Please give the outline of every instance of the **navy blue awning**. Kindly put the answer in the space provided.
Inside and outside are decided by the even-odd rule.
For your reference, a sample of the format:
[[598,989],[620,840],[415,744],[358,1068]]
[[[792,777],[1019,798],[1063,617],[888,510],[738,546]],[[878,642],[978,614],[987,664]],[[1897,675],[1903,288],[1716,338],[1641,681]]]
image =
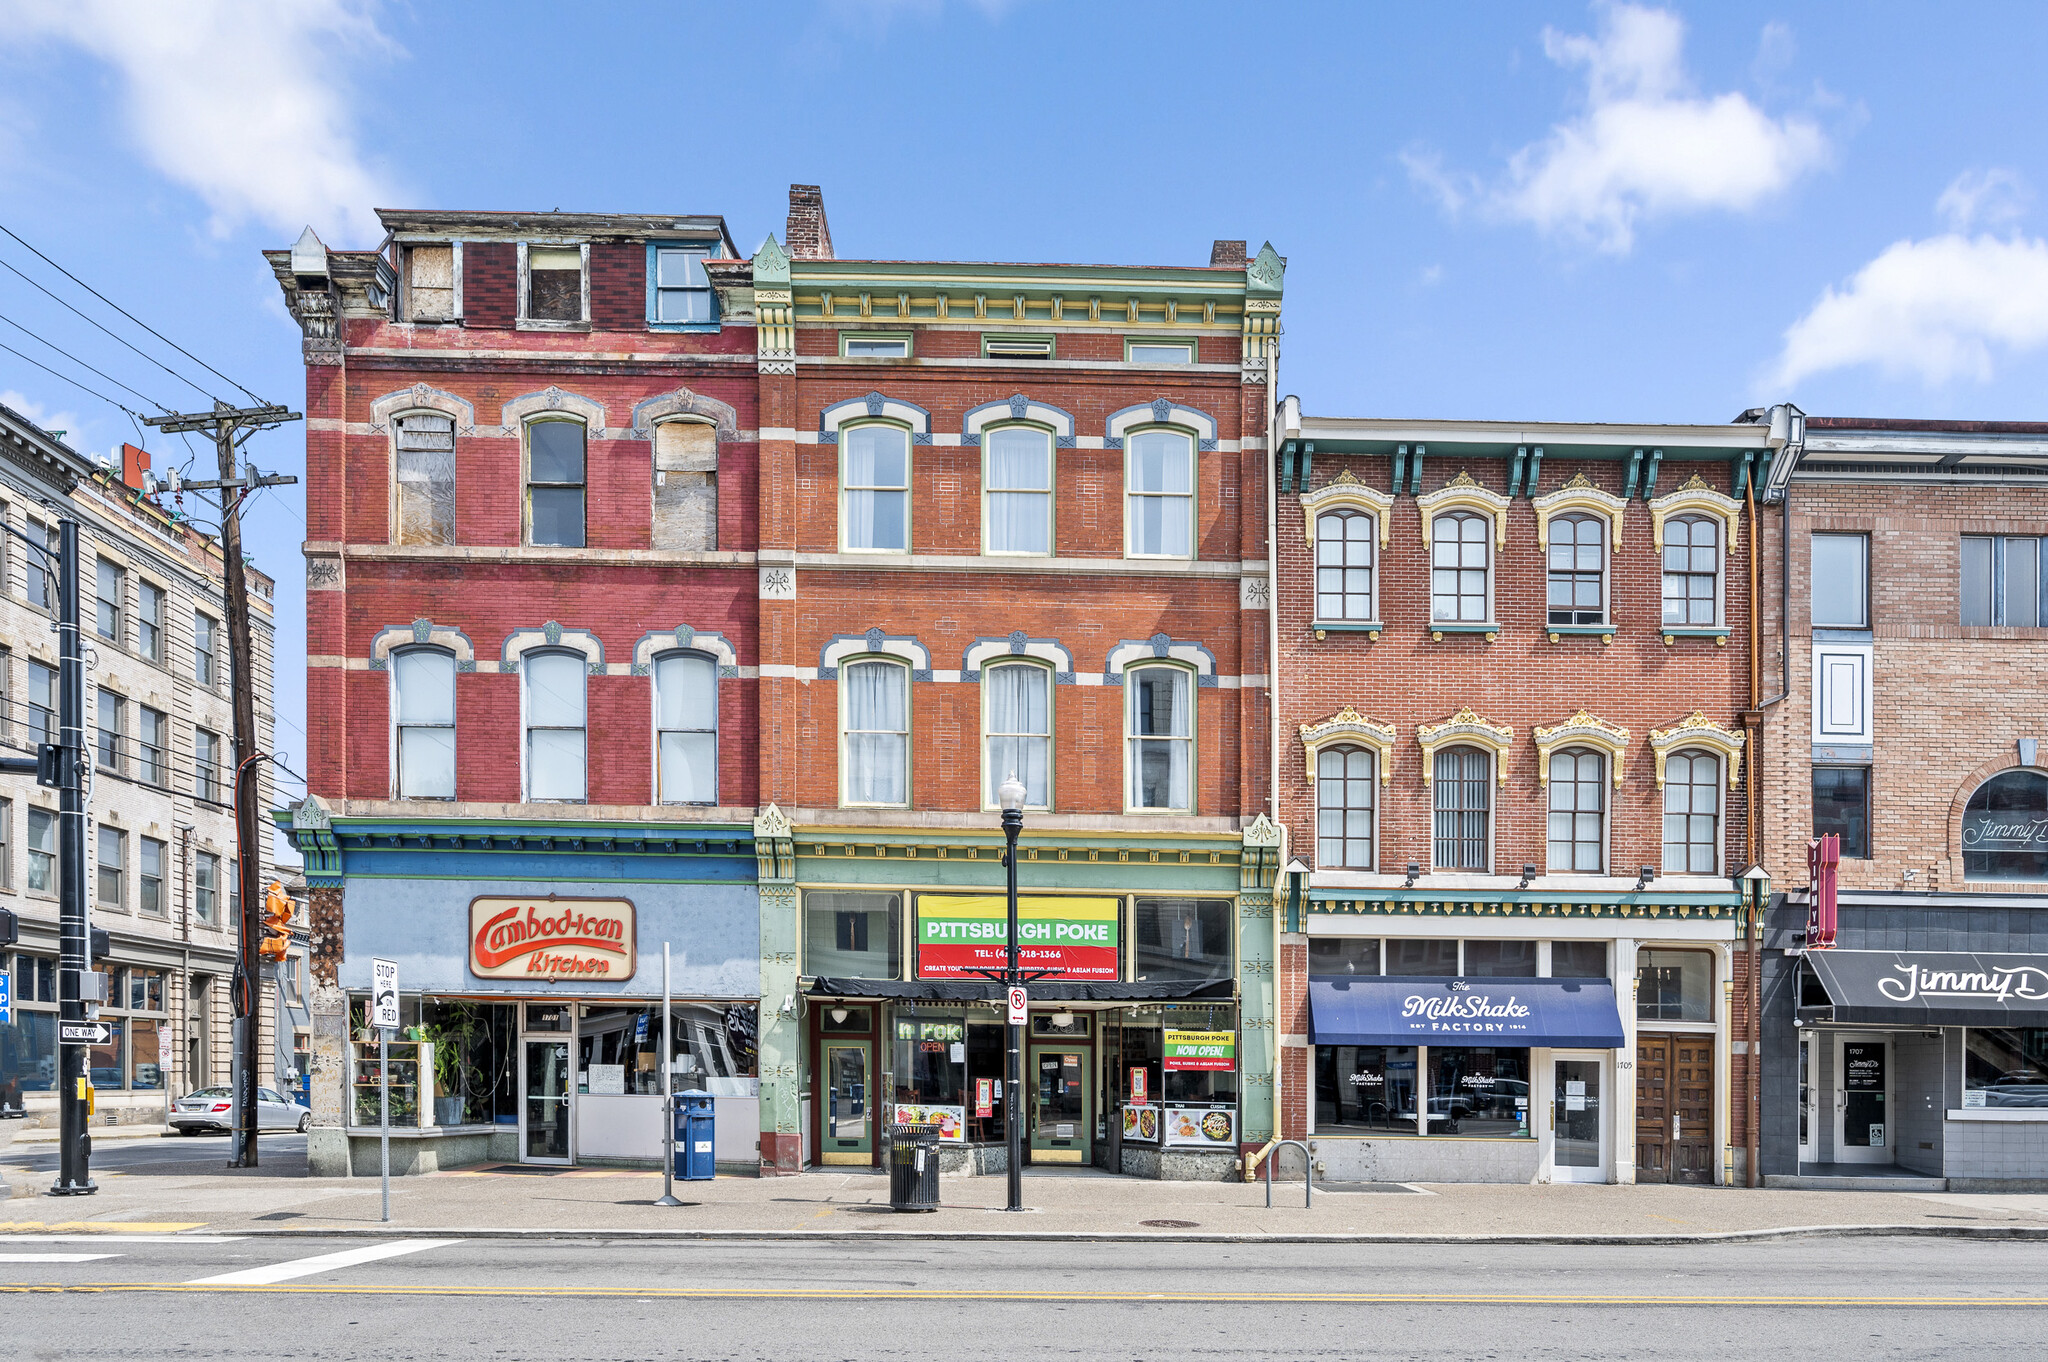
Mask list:
[[1615,1049],[1626,1044],[1611,980],[1585,978],[1472,978],[1367,976],[1363,977],[1310,977],[1312,1043],[1343,1045],[1461,1044]]

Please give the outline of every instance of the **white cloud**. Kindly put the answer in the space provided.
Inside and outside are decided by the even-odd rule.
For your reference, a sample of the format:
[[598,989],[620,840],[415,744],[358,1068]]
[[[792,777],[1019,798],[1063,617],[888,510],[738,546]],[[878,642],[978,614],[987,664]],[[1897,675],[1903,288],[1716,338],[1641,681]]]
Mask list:
[[[1449,173],[1424,152],[1402,156],[1412,178],[1454,213],[1468,197],[1499,217],[1524,221],[1545,232],[1582,239],[1611,254],[1627,253],[1642,219],[1709,211],[1749,212],[1826,160],[1829,143],[1816,123],[1796,115],[1773,119],[1741,93],[1697,94],[1683,64],[1684,23],[1673,13],[1626,4],[1601,5],[1601,31],[1595,37],[1544,30],[1544,50],[1555,64],[1585,72],[1586,104],[1582,113],[1510,157],[1504,174],[1494,184]],[[1765,46],[1783,51],[1790,34],[1766,31]]]
[[1838,289],[1831,286],[1809,312],[1787,329],[1775,376],[1780,388],[1824,371],[1870,364],[1889,377],[1916,377],[1931,386],[1962,378],[1989,381],[2000,352],[2017,352],[2048,345],[2048,241],[2014,235],[2004,238],[1955,232],[1923,240],[1902,240],[1891,245]]
[[1936,209],[1952,232],[1964,233],[1980,226],[1988,228],[2011,227],[2021,217],[2030,195],[2021,177],[2010,169],[1994,167],[1985,170],[1964,172],[1951,183],[1937,201]]
[[200,195],[212,212],[212,230],[223,235],[249,219],[292,234],[309,221],[331,241],[373,244],[381,232],[370,209],[392,200],[387,182],[356,147],[345,89],[337,76],[355,55],[394,50],[374,21],[375,0],[157,0],[139,5],[114,0],[0,0],[0,25],[15,43],[38,37],[67,44],[105,63],[120,75],[123,111],[130,134],[156,170]]

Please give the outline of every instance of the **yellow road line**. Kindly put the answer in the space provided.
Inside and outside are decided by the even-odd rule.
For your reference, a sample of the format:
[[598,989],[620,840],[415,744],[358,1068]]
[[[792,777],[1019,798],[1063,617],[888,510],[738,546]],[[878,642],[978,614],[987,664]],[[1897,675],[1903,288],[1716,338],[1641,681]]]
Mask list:
[[902,1289],[590,1287],[278,1284],[227,1286],[180,1283],[0,1284],[0,1294],[195,1293],[236,1293],[412,1297],[613,1298],[760,1301],[918,1301],[1221,1304],[1329,1303],[1334,1304],[1423,1304],[1573,1306],[1956,1307],[2043,1307],[2048,1297],[1667,1295],[1627,1294],[1530,1294],[1455,1292],[1119,1292]]

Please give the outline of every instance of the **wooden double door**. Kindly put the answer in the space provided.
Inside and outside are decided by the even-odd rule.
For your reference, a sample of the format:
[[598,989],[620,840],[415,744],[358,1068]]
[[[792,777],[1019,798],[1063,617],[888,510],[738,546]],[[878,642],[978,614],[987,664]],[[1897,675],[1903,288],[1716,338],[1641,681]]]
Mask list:
[[1641,1183],[1713,1183],[1714,1039],[1713,1034],[1640,1033],[1636,1057],[1636,1178]]

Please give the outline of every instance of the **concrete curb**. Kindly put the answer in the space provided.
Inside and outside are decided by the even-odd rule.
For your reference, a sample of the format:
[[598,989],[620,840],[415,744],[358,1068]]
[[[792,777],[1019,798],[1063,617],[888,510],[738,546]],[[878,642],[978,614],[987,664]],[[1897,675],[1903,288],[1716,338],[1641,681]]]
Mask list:
[[393,1224],[375,1227],[238,1227],[212,1224],[190,1233],[278,1239],[366,1238],[429,1235],[469,1239],[606,1241],[798,1242],[945,1241],[1270,1244],[1275,1243],[1477,1246],[1534,1246],[1541,1245],[1640,1246],[1754,1242],[1798,1238],[1857,1238],[1898,1237],[2048,1241],[2048,1225],[1818,1225],[1721,1232],[1632,1234],[1384,1234],[994,1231],[956,1230],[794,1231],[464,1228]]

